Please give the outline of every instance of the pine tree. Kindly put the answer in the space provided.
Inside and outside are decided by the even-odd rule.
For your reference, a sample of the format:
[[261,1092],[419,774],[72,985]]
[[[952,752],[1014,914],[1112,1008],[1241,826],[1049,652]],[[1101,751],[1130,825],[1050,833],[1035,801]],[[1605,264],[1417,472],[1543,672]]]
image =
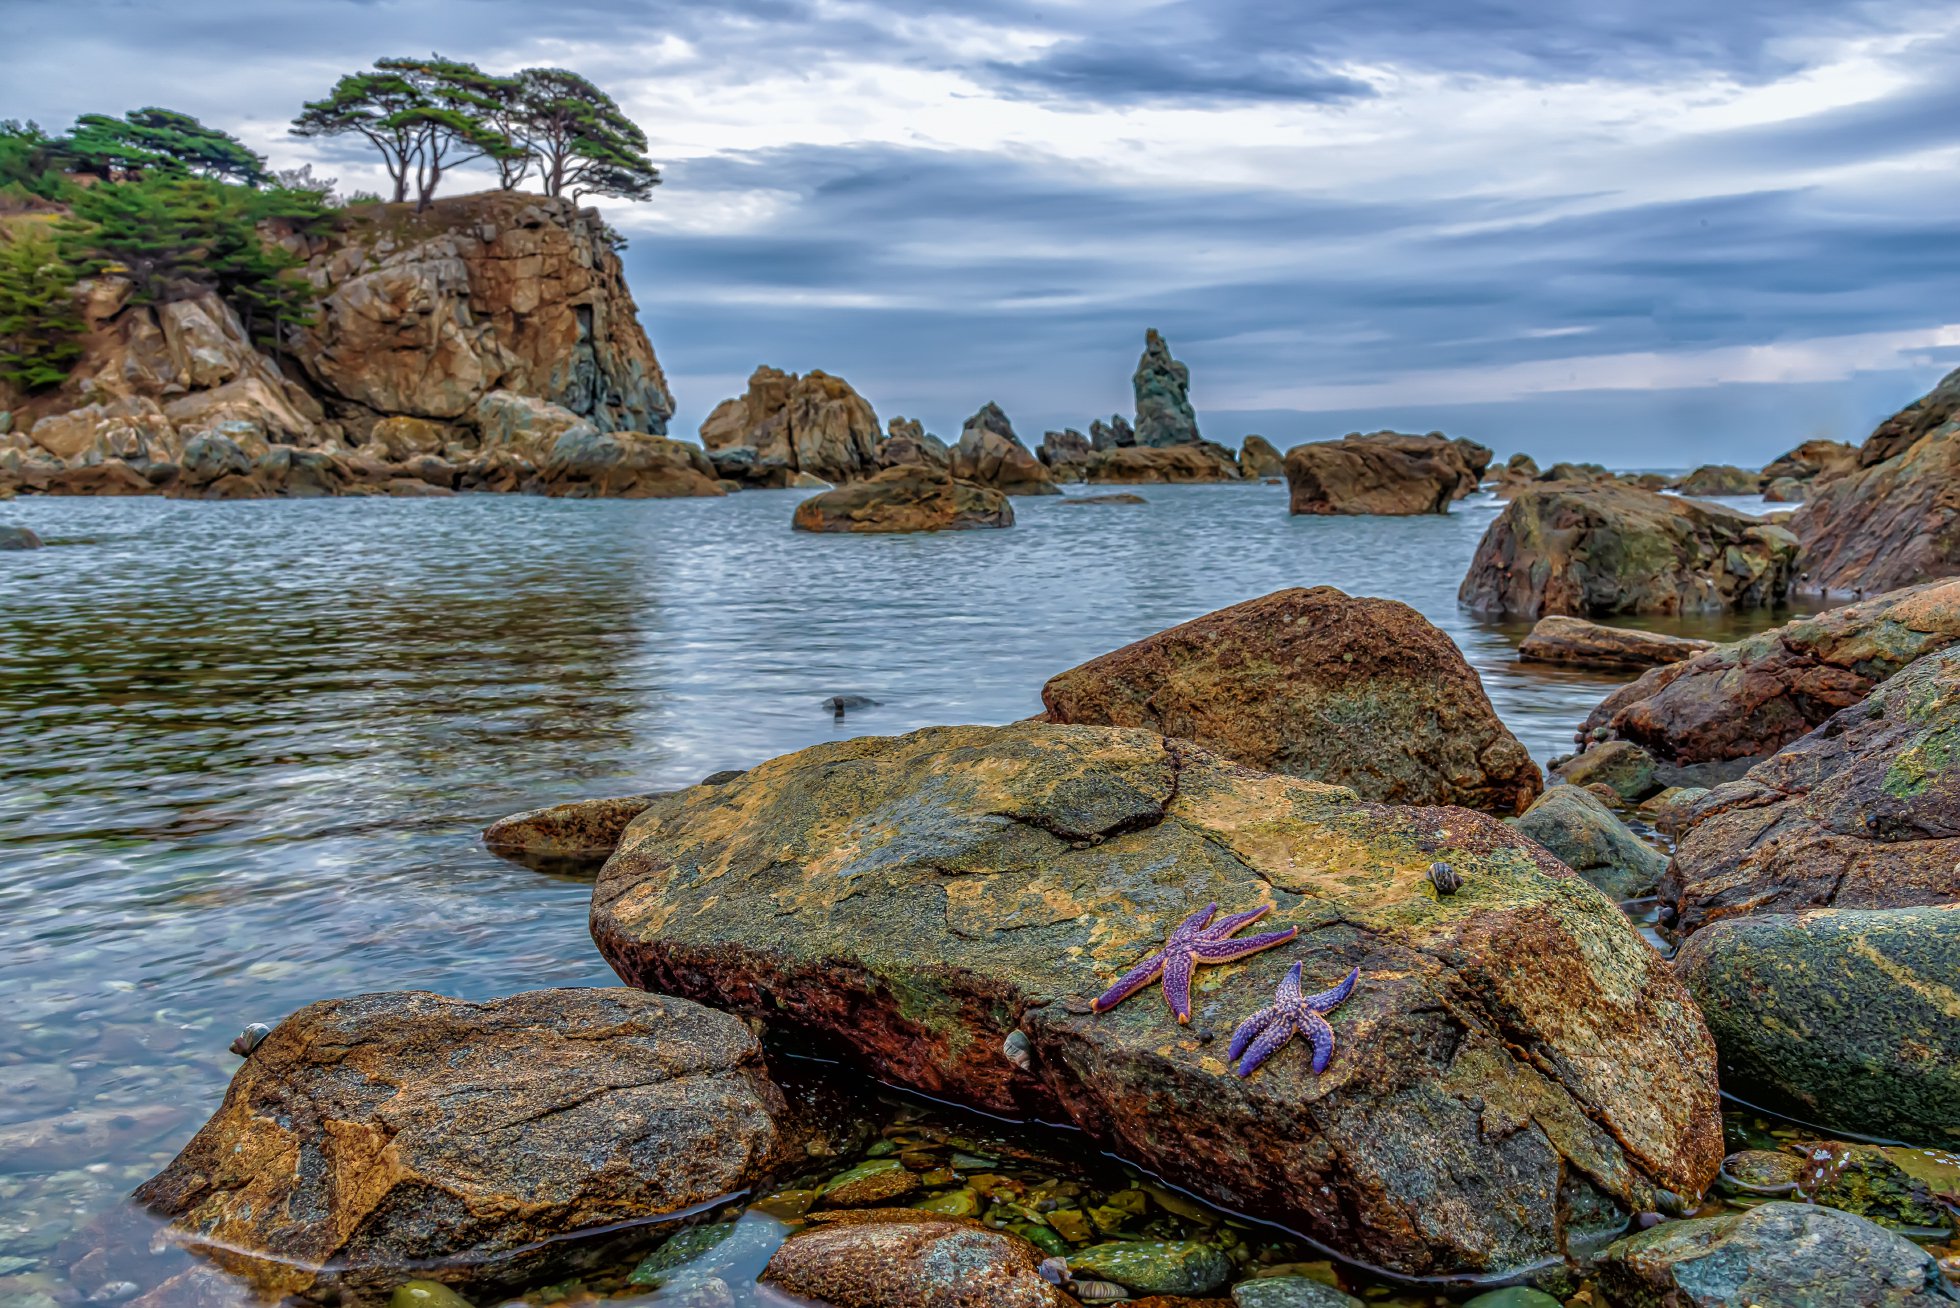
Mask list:
[[505,113],[514,140],[538,160],[544,192],[549,195],[599,194],[644,200],[661,180],[658,170],[646,155],[648,139],[609,96],[579,74],[563,69],[531,68],[515,76],[516,92]]
[[193,116],[155,106],[129,112],[121,119],[98,114],[82,115],[71,134],[56,146],[74,170],[114,181],[167,173],[183,173],[255,187],[267,181],[266,160],[226,132],[206,126]]
[[484,73],[473,64],[435,56],[377,59],[374,72],[344,76],[326,99],[308,103],[293,124],[293,134],[304,137],[360,134],[379,150],[395,187],[395,201],[405,201],[411,178],[415,183],[418,210],[428,207],[446,171],[486,156],[501,166],[517,161],[522,151],[491,120],[514,92],[513,82]]
[[76,270],[64,262],[54,240],[47,235],[29,230],[0,241],[0,381],[27,392],[60,384],[81,352],[81,339],[85,327],[75,299]]

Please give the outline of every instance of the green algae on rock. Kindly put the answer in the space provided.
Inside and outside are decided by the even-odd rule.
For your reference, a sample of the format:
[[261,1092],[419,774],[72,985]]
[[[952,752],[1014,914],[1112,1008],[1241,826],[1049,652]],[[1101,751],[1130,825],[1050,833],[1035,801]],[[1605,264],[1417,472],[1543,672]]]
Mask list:
[[1960,1227],[1960,1216],[1952,1205],[1960,1192],[1960,1159],[1945,1151],[1833,1141],[1808,1141],[1796,1146],[1803,1150],[1802,1194],[1810,1201],[1857,1214],[1887,1227],[1918,1232],[1948,1232]]
[[761,1277],[766,1284],[840,1308],[1059,1308],[1073,1308],[1075,1301],[1039,1274],[1042,1252],[1023,1238],[966,1219],[910,1210],[867,1209],[823,1216],[784,1242],[770,1259]]
[[1700,1005],[1721,1054],[1724,1087],[1749,1102],[1834,1130],[1951,1148],[1960,1138],[1960,1011],[1960,904],[1882,910],[1819,910],[1803,913],[1770,913],[1720,920],[1691,935],[1676,963]]
[[1067,1257],[1073,1279],[1090,1278],[1114,1282],[1137,1294],[1197,1296],[1208,1294],[1224,1285],[1232,1277],[1232,1262],[1217,1246],[1193,1241],[1128,1241],[1099,1244],[1076,1251]]
[[1597,796],[1576,785],[1551,786],[1516,823],[1516,829],[1539,843],[1599,890],[1620,902],[1650,893],[1667,865],[1667,857],[1638,838]]
[[[1025,724],[944,728],[825,744],[760,765],[738,781],[660,798],[632,824],[594,889],[592,927],[601,950],[622,978],[827,1038],[878,1077],[1004,1115],[1075,1122],[1101,1145],[1231,1208],[1273,1218],[1396,1272],[1503,1271],[1561,1255],[1570,1231],[1692,1201],[1713,1178],[1722,1155],[1711,1043],[1686,990],[1606,898],[1503,824],[1465,810],[1364,805],[1350,791],[1244,768],[1151,731]],[[1269,994],[1278,957],[1205,969],[1188,1029],[1141,1002],[1095,1017],[1088,1003],[1197,905],[1214,900],[1235,910],[1273,904],[1272,926],[1302,929],[1282,952],[1323,985],[1361,965],[1365,985],[1335,1016],[1340,1049],[1323,1077],[1289,1051],[1243,1082],[1228,1076],[1221,1036]],[[1463,891],[1438,901],[1425,876],[1440,857],[1466,872]],[[1014,1030],[1027,1035],[1025,1066],[1002,1050]]]

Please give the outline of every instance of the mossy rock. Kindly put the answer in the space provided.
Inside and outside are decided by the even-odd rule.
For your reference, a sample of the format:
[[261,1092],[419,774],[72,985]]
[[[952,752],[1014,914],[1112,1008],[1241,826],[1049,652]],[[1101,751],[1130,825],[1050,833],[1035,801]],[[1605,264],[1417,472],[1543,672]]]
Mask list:
[[1234,1270],[1230,1258],[1217,1246],[1193,1241],[1123,1241],[1090,1246],[1067,1256],[1071,1274],[1076,1279],[1091,1278],[1115,1282],[1136,1294],[1205,1295],[1225,1285]]
[[1556,785],[1539,798],[1517,822],[1517,829],[1542,845],[1581,876],[1615,900],[1628,900],[1650,893],[1668,864],[1665,856],[1641,840],[1590,791],[1571,785]]

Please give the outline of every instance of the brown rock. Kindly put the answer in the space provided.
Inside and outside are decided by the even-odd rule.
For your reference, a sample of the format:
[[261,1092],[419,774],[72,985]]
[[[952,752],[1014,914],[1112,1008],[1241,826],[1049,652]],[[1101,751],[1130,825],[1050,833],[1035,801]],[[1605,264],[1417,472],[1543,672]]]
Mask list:
[[1960,369],[1956,369],[1943,378],[1930,392],[1879,425],[1858,450],[1857,467],[1871,468],[1896,457],[1960,417]]
[[753,485],[787,486],[799,472],[832,483],[842,483],[868,476],[879,466],[880,433],[874,410],[845,380],[817,370],[799,376],[762,365],[751,376],[745,394],[719,404],[700,427],[701,440],[721,475]]
[[1801,588],[1808,592],[1863,595],[1960,573],[1960,421],[1944,425],[1892,458],[1817,485],[1792,518],[1791,527],[1803,544]]
[[760,1279],[792,1294],[841,1308],[1073,1308],[1077,1301],[1044,1279],[1037,1270],[1044,1255],[1024,1238],[967,1219],[902,1209],[814,1215],[808,1228],[786,1239],[771,1258]]
[[717,497],[725,494],[701,449],[665,437],[632,431],[601,432],[583,423],[556,438],[541,469],[540,480],[547,496],[579,498],[662,498]]
[[1042,688],[1046,722],[1143,727],[1199,744],[1251,766],[1351,788],[1364,799],[1420,804],[1450,803],[1506,813],[1522,812],[1542,788],[1542,776],[1524,748],[1499,721],[1477,676],[1451,641],[1412,609],[1393,600],[1349,597],[1331,587],[1285,590],[1195,619],[1057,675]]
[[1246,437],[1242,443],[1239,460],[1242,475],[1247,478],[1262,478],[1284,476],[1284,456],[1266,437],[1254,434]]
[[1459,602],[1480,614],[1537,617],[1550,613],[1602,617],[1625,613],[1669,614],[1766,606],[1783,601],[1792,583],[1796,541],[1786,530],[1721,506],[1609,483],[1559,482],[1535,487],[1516,496],[1485,532],[1459,593]]
[[96,463],[65,468],[49,476],[44,493],[62,495],[120,496],[145,495],[155,493],[151,483],[127,463],[119,459],[111,459]]
[[279,1024],[236,1073],[221,1108],[165,1170],[137,1190],[135,1200],[173,1223],[172,1236],[271,1295],[320,1292],[333,1284],[399,1280],[401,1267],[460,1259],[488,1279],[499,1261],[545,1254],[557,1236],[678,1212],[751,1185],[786,1157],[782,1098],[767,1078],[760,1046],[739,1020],[678,1000],[618,989],[565,989],[472,1003],[421,992],[370,995],[309,1005]]
[[1692,806],[1660,893],[1676,908],[1678,929],[1685,933],[1728,916],[1818,908],[1895,908],[1960,901],[1960,770],[1951,765],[1952,740],[1960,740],[1960,649],[1950,648],[1927,655],[1749,772],[1743,779],[1716,787]]
[[1960,580],[1910,587],[1793,622],[1648,673],[1605,699],[1585,720],[1580,734],[1605,733],[1636,742],[1662,761],[1687,764],[1763,757],[1812,730],[1833,714],[1862,700],[1875,686],[1924,655],[1960,641]]
[[399,416],[385,418],[374,424],[367,443],[382,460],[394,463],[404,463],[417,456],[440,455],[451,438],[451,428],[426,419]]
[[1082,479],[1092,483],[1111,484],[1200,483],[1238,481],[1242,474],[1229,450],[1207,442],[1161,447],[1120,447],[1093,453],[1081,467]]
[[1045,432],[1037,452],[1038,458],[1061,480],[1080,480],[1080,468],[1090,461],[1094,451],[1091,439],[1075,429]]
[[1761,474],[1731,465],[1705,465],[1694,470],[1679,482],[1676,487],[1680,494],[1690,496],[1751,496],[1757,494],[1764,483]]
[[1762,497],[1767,503],[1801,503],[1807,499],[1809,494],[1809,483],[1788,477],[1781,477],[1770,482],[1763,488]]
[[1803,443],[1764,466],[1761,476],[1766,483],[1788,478],[1802,484],[1817,480],[1827,480],[1854,470],[1859,465],[1859,449],[1849,443],[1814,438]]
[[1540,619],[1517,649],[1520,661],[1600,668],[1652,667],[1681,662],[1713,647],[1713,642],[1619,627],[1607,626],[1571,616],[1554,614]]
[[1143,496],[1132,493],[1123,492],[1119,493],[1071,496],[1058,502],[1063,506],[1108,505],[1140,505],[1148,502]]
[[793,519],[794,529],[815,532],[856,532],[879,533],[951,530],[1012,526],[1014,519],[1012,508],[1001,491],[959,480],[947,474],[916,466],[883,469],[872,478],[813,495],[797,504]]
[[1005,414],[991,401],[969,418],[951,454],[951,471],[954,478],[1001,491],[1008,495],[1044,495],[1061,493],[1046,466],[1021,444]]
[[1385,431],[1295,446],[1285,454],[1284,466],[1290,489],[1291,514],[1364,514],[1409,515],[1447,512],[1450,502],[1476,490],[1491,456],[1489,450],[1468,441],[1444,439],[1439,432],[1422,437]]
[[888,425],[888,437],[878,448],[878,464],[880,468],[915,465],[946,471],[950,469],[951,449],[937,437],[925,431],[921,422],[895,416]]
[[483,830],[483,842],[492,852],[529,866],[554,869],[566,863],[594,867],[611,855],[627,825],[647,807],[660,791],[647,794],[577,801],[515,814],[494,822]]

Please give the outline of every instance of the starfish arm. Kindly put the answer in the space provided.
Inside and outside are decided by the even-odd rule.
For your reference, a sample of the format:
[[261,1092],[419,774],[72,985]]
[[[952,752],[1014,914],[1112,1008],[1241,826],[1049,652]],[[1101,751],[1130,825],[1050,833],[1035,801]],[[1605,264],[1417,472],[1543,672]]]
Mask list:
[[1227,936],[1264,916],[1271,911],[1272,905],[1266,905],[1250,911],[1230,915],[1217,921],[1206,928],[1204,933],[1207,937],[1216,938]]
[[1276,1002],[1280,1004],[1295,1004],[1301,1001],[1301,985],[1302,963],[1296,962],[1291,967],[1276,989]]
[[1206,963],[1219,963],[1233,960],[1281,944],[1294,938],[1298,933],[1298,927],[1289,927],[1284,930],[1247,937],[1220,940],[1201,939],[1190,944],[1190,952],[1200,961]]
[[1162,987],[1166,1002],[1180,1023],[1188,1023],[1191,1009],[1189,991],[1195,967],[1192,954],[1187,950],[1169,951],[1164,965]]
[[1294,1022],[1283,1017],[1268,1024],[1263,1031],[1244,1052],[1236,1071],[1243,1079],[1289,1042],[1296,1030]]
[[1311,1042],[1314,1052],[1312,1068],[1317,1075],[1324,1072],[1332,1056],[1334,1045],[1334,1033],[1330,1024],[1317,1012],[1310,1010],[1300,1025],[1303,1032]]
[[1146,957],[1125,974],[1106,991],[1092,1002],[1092,1009],[1099,1013],[1107,1011],[1147,986],[1163,970],[1165,963],[1165,952],[1160,950]]
[[1236,1028],[1228,1049],[1228,1062],[1237,1060],[1249,1044],[1279,1016],[1278,1009],[1269,1007],[1250,1016]]
[[1343,981],[1336,986],[1307,998],[1306,1002],[1310,1007],[1319,1012],[1330,1011],[1348,998],[1354,990],[1360,975],[1360,969],[1356,966]]
[[1206,925],[1218,909],[1215,902],[1187,916],[1173,931],[1170,937],[1171,942],[1186,941],[1196,938],[1204,933],[1207,929]]

